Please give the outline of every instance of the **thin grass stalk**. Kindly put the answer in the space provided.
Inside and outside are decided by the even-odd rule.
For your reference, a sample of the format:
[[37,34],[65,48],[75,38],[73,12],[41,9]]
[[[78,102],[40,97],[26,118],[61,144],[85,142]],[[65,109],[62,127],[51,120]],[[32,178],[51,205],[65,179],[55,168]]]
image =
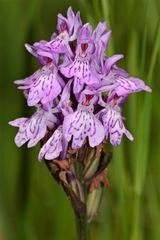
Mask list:
[[94,24],[95,23],[95,19],[93,14],[93,10],[92,9],[89,11],[87,10],[91,8],[91,7],[88,1],[82,0],[77,0],[79,5],[83,10],[83,12],[87,19],[91,24]]
[[92,0],[92,3],[94,12],[94,16],[95,16],[97,21],[99,21],[102,15],[100,14],[101,12],[100,5],[100,1],[98,0]]
[[[110,8],[108,0],[101,0],[101,7],[102,5],[101,12],[103,13],[103,17],[108,24],[109,22],[109,25],[111,25],[110,16]],[[113,55],[114,53],[114,46],[113,41],[110,41],[109,44],[109,48],[107,50],[107,55]]]
[[125,168],[125,164],[124,147],[122,146],[117,149],[116,148],[114,153],[115,161],[115,175],[117,180],[116,185],[117,190],[118,194],[118,198],[119,212],[119,223],[120,235],[120,239],[127,240],[128,238],[128,220],[127,203],[126,189],[129,187],[127,187],[129,184],[129,179],[126,174],[127,172]]
[[[149,222],[146,222],[148,228],[148,226],[153,230],[150,232],[149,238],[152,239],[159,239],[160,233],[160,212],[159,201],[159,197],[157,192],[156,185],[154,177],[154,175],[153,175],[148,178],[148,185],[147,185],[149,190],[148,191],[147,197],[148,199],[147,203],[147,207],[149,214],[151,222],[151,225],[149,226]],[[150,189],[152,189],[152,193],[150,195]]]
[[[129,59],[128,64],[128,70],[130,75],[136,76],[136,73],[139,71],[137,59],[138,59],[138,55],[137,51],[138,47],[138,35],[137,31],[133,30],[132,31],[131,37],[129,42],[128,59]],[[136,126],[137,128],[136,122],[138,113],[137,115],[137,103],[138,101],[136,93],[135,95],[131,95],[129,99],[128,100],[128,106],[127,110],[128,114],[128,127],[135,136]],[[135,166],[135,156],[134,158],[135,152],[135,141],[130,144],[129,145],[129,161],[131,165],[131,170],[133,173],[133,170]]]
[[[136,161],[135,182],[135,193],[134,200],[135,198],[134,207],[134,219],[133,230],[131,238],[132,240],[136,240],[140,239],[140,232],[141,232],[139,227],[140,222],[141,200],[141,195],[142,193],[145,180],[147,166],[147,162],[149,155],[149,140],[151,124],[150,123],[151,119],[152,101],[152,96],[153,95],[149,94],[147,96],[146,94],[142,103],[142,110],[140,115],[139,126],[137,131],[139,132],[139,138],[137,152],[136,157]],[[160,49],[160,44],[159,46],[160,38],[160,24],[158,24],[158,28],[156,32],[155,43],[152,54],[151,59],[150,67],[148,73],[147,83],[148,83],[151,87],[153,83],[154,69],[156,62],[158,53]]]
[[140,67],[141,65],[141,74],[142,78],[144,76],[145,60],[146,56],[146,52],[147,36],[148,28],[147,21],[149,18],[149,0],[146,0],[145,9],[145,14],[146,12],[144,23],[144,31],[143,36],[142,49],[141,62]]

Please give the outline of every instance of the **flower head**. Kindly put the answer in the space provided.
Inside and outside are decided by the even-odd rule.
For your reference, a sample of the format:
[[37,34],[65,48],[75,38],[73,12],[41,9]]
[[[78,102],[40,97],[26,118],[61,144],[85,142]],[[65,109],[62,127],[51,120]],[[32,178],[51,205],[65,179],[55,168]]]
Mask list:
[[107,22],[100,22],[94,30],[89,23],[83,25],[78,11],[75,15],[71,7],[69,6],[66,17],[58,13],[57,33],[53,33],[50,41],[44,40],[37,42],[32,45],[26,44],[27,50],[38,59],[42,67],[33,74],[23,80],[15,81],[19,89],[23,90],[27,99],[28,106],[32,107],[38,104],[38,108],[31,118],[21,118],[10,122],[10,124],[20,128],[15,139],[17,146],[21,146],[28,141],[28,147],[32,147],[42,140],[44,144],[39,153],[39,159],[45,159],[47,160],[68,158],[70,149],[78,151],[85,144],[91,149],[97,147],[105,142],[109,138],[112,145],[116,146],[120,145],[123,134],[133,141],[133,137],[125,127],[121,113],[122,106],[130,94],[143,90],[150,92],[151,90],[143,81],[137,78],[130,77],[128,73],[117,66],[117,62],[124,57],[122,54],[117,54],[107,58],[105,53],[107,48],[111,33],[107,28]]

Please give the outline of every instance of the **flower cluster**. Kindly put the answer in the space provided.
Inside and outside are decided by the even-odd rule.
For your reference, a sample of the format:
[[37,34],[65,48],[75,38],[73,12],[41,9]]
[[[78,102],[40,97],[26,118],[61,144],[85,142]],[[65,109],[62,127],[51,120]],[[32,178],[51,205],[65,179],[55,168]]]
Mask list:
[[25,46],[28,51],[37,58],[40,63],[41,68],[32,75],[22,80],[15,81],[19,89],[22,89],[27,100],[27,105],[36,107],[36,112],[29,118],[20,118],[10,122],[11,126],[20,127],[15,139],[15,143],[19,147],[28,141],[28,147],[33,147],[41,140],[43,140],[43,145],[39,153],[39,160],[45,159],[48,160],[58,159],[62,160],[67,158],[68,149],[78,150],[86,144],[90,147],[93,148],[108,141],[115,146],[120,145],[123,134],[125,134],[129,140],[133,140],[131,133],[125,128],[121,111],[122,104],[125,102],[129,94],[143,90],[150,92],[151,90],[142,80],[129,76],[127,72],[117,66],[117,62],[124,57],[120,54],[109,57],[105,55],[111,33],[107,28],[107,22],[100,22],[94,31],[89,23],[83,25],[78,11],[75,15],[70,6],[65,17],[58,13],[57,33],[53,33],[50,41],[43,41],[37,42],[32,45],[26,44]]

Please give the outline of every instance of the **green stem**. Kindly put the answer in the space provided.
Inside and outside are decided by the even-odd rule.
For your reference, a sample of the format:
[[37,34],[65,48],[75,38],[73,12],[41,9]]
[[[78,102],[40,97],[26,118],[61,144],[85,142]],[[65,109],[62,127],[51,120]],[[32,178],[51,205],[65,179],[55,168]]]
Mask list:
[[80,240],[86,240],[90,239],[88,237],[88,226],[86,214],[83,216],[78,216],[76,213],[75,215],[76,219],[77,235],[77,239]]
[[[77,239],[80,240],[88,240],[89,238],[88,230],[87,213],[87,207],[86,209],[85,207],[85,211],[82,216],[75,214],[76,221],[77,233]],[[79,153],[78,160],[76,164],[76,173],[81,185],[84,196],[84,200],[85,206],[86,207],[86,201],[87,197],[86,190],[87,187],[84,181],[83,180],[84,161],[84,149],[83,149],[79,151]]]

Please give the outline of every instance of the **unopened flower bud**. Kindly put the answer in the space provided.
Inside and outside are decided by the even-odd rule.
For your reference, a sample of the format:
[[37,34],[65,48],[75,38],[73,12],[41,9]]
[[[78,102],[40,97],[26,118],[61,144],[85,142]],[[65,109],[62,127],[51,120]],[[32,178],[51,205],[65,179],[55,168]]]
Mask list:
[[91,191],[88,196],[87,201],[87,216],[88,222],[91,222],[96,214],[97,214],[98,209],[100,205],[103,192],[103,188],[102,186],[97,189],[96,188]]
[[100,159],[100,156],[98,156],[98,157],[94,159],[90,165],[87,170],[84,174],[84,180],[88,180],[89,179],[94,175],[98,168]]
[[80,201],[84,202],[84,196],[81,185],[80,186],[79,180],[75,177],[73,173],[69,172],[68,171],[67,176],[68,184],[69,182],[71,188],[80,200]]
[[90,165],[93,161],[96,151],[95,148],[88,149],[89,152],[86,161],[85,159],[85,164],[84,173],[87,171]]

